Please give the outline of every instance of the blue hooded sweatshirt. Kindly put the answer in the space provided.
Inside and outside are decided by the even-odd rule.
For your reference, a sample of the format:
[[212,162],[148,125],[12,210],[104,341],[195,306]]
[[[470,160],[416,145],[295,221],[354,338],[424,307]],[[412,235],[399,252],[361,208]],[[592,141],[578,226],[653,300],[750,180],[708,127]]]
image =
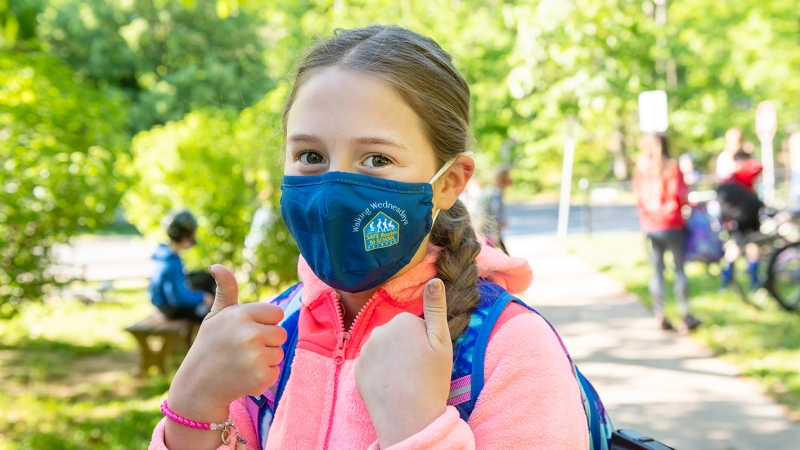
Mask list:
[[153,305],[157,307],[165,304],[180,308],[193,308],[203,302],[204,296],[203,291],[193,291],[187,288],[183,265],[179,257],[166,244],[160,244],[152,256],[155,266],[149,289]]

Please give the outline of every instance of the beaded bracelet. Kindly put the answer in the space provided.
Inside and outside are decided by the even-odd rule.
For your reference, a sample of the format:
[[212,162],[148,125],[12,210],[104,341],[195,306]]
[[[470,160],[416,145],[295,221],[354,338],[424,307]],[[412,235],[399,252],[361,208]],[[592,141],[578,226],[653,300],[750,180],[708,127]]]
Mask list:
[[161,412],[169,419],[181,425],[200,430],[222,430],[221,440],[224,445],[230,444],[232,440],[228,439],[232,428],[236,435],[236,447],[240,444],[246,445],[247,441],[242,437],[237,428],[232,417],[228,417],[228,419],[219,423],[205,423],[193,421],[180,416],[169,409],[167,399],[161,405]]

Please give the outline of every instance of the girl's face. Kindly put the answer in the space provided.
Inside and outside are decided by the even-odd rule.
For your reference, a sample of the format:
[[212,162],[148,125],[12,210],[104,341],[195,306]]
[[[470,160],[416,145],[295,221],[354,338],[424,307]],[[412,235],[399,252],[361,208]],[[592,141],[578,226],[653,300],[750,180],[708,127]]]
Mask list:
[[393,88],[378,79],[356,72],[331,66],[310,77],[299,90],[288,114],[287,125],[285,175],[320,175],[332,171],[355,173],[404,182],[428,182],[438,169],[433,148],[426,135],[420,118]]
[[[354,173],[404,182],[429,182],[439,169],[432,145],[429,141],[420,118],[416,113],[391,86],[380,80],[357,72],[335,67],[329,67],[309,77],[299,89],[287,116],[285,174],[295,176],[321,175],[333,171]],[[474,162],[469,156],[459,156],[449,170],[434,183],[434,208],[447,210],[454,204],[474,171]],[[400,276],[424,258],[427,246],[427,237],[408,265],[394,276]]]

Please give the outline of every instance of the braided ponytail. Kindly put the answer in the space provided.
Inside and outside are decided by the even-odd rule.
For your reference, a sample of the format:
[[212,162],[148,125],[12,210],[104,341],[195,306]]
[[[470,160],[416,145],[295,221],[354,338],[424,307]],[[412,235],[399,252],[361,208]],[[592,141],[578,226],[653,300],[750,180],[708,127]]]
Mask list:
[[478,307],[480,295],[477,285],[478,277],[478,271],[476,260],[481,248],[471,224],[469,214],[463,203],[459,200],[448,210],[442,210],[437,217],[431,233],[430,242],[441,248],[436,265],[439,278],[444,282],[447,299],[447,314],[450,333],[453,344],[460,337],[469,324],[471,313]]

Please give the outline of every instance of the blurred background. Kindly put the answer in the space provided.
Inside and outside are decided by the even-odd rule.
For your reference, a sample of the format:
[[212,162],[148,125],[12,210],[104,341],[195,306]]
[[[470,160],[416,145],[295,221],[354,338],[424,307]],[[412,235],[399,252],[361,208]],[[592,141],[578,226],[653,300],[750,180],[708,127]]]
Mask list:
[[[777,190],[785,195],[790,135],[800,129],[800,12],[796,0],[516,0],[323,0],[267,2],[247,0],[0,0],[0,380],[0,449],[132,449],[146,446],[172,372],[136,378],[137,343],[123,328],[153,311],[145,291],[153,245],[166,240],[164,216],[186,208],[198,216],[197,245],[181,256],[190,270],[220,263],[236,268],[245,302],[261,299],[295,281],[297,250],[278,215],[279,186],[282,169],[280,113],[287,90],[287,74],[304,47],[335,29],[394,22],[431,37],[453,56],[472,89],[472,122],[479,168],[512,165],[507,236],[555,235],[565,138],[576,143],[570,185],[573,212],[564,227],[572,236],[561,244],[646,302],[647,264],[630,185],[640,135],[637,97],[642,91],[663,90],[668,95],[669,133],[674,154],[689,154],[700,174],[712,173],[728,127],[741,127],[746,141],[757,142],[754,125],[757,104],[770,99],[779,118],[774,143]],[[744,374],[755,378],[796,420],[800,406],[800,323],[796,316],[764,306],[752,307],[718,293],[713,280],[719,269],[696,266],[693,281],[700,315],[710,324],[697,338],[715,354],[726,355]],[[494,175],[487,170],[476,175],[485,185]]]

